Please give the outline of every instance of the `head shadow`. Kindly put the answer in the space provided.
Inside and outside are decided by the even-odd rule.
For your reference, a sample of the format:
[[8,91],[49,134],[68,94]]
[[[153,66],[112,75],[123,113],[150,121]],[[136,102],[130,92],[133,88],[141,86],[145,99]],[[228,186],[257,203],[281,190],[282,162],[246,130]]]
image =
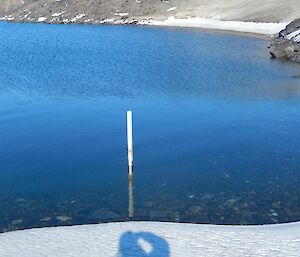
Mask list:
[[169,246],[166,240],[152,233],[148,232],[139,232],[135,233],[130,231],[126,231],[128,232],[123,233],[121,237],[120,237],[118,257],[170,257],[170,251]]

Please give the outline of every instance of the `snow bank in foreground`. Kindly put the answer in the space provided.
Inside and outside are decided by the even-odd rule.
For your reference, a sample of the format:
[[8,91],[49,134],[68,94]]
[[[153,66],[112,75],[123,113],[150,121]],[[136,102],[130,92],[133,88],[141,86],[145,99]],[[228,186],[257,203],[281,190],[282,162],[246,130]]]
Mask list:
[[274,257],[299,257],[300,249],[300,222],[277,225],[251,226],[228,226],[148,222],[124,222],[93,225],[36,229],[12,232],[0,234],[0,257],[7,257],[92,257],[108,256],[130,257],[157,256],[166,257],[172,256],[189,257],[225,257],[267,256]]
[[288,23],[262,23],[254,22],[232,21],[223,21],[214,19],[196,18],[177,19],[173,17],[169,17],[166,21],[150,21],[140,22],[140,24],[163,26],[189,27],[209,29],[225,30],[232,31],[252,33],[258,34],[269,35],[276,34],[281,30],[285,28]]

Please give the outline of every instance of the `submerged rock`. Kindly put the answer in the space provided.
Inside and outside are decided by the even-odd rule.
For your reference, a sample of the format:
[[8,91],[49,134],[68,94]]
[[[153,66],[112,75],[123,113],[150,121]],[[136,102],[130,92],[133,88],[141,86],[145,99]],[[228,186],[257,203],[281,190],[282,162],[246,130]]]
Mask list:
[[168,213],[166,211],[162,210],[153,210],[149,212],[150,219],[165,219],[168,215]]
[[23,219],[18,219],[14,220],[10,223],[15,226],[16,225],[18,225],[22,223],[23,221]]
[[191,206],[189,209],[190,212],[194,214],[197,214],[201,213],[202,209],[202,207],[200,206]]
[[17,200],[16,198],[16,202],[21,203],[22,202],[26,202],[26,199],[22,198],[18,198]]
[[113,211],[106,209],[99,209],[95,211],[94,211],[91,216],[93,218],[100,221],[110,221],[120,219],[121,216],[117,213]]
[[224,206],[231,206],[238,202],[238,199],[234,198],[230,198],[232,199],[228,199],[224,204]]
[[55,218],[59,221],[64,222],[70,221],[73,219],[71,217],[67,216],[58,216]]
[[48,222],[52,220],[52,218],[48,216],[47,217],[41,218],[40,221],[43,222]]
[[281,31],[273,37],[269,48],[271,56],[278,59],[292,61],[298,63],[300,63],[300,18],[295,20],[286,26],[286,28]]

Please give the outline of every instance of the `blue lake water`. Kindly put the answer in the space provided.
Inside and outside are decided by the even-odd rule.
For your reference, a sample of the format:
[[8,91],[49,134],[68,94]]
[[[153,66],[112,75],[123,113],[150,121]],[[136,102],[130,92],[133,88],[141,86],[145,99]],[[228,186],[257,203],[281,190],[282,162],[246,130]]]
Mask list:
[[126,126],[126,110],[132,109],[134,118],[134,220],[151,220],[224,224],[258,224],[284,222],[300,220],[300,80],[292,77],[300,73],[299,67],[269,59],[267,41],[245,37],[201,32],[196,30],[106,26],[8,24],[0,23],[0,189],[0,231],[5,231],[25,228],[128,220],[128,192]]

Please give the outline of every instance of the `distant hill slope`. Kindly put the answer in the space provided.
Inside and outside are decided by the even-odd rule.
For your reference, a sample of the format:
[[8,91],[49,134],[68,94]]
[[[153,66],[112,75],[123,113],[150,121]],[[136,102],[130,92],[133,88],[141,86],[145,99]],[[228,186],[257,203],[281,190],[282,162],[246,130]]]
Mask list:
[[84,22],[93,23],[108,22],[112,20],[121,22],[125,20],[130,21],[149,19],[164,20],[170,16],[174,16],[178,18],[193,17],[213,18],[224,20],[254,21],[263,22],[287,22],[296,19],[300,14],[300,0],[197,0],[100,0],[0,0],[0,18],[7,20],[20,21],[40,21],[52,23],[69,22],[74,22],[79,23]]

